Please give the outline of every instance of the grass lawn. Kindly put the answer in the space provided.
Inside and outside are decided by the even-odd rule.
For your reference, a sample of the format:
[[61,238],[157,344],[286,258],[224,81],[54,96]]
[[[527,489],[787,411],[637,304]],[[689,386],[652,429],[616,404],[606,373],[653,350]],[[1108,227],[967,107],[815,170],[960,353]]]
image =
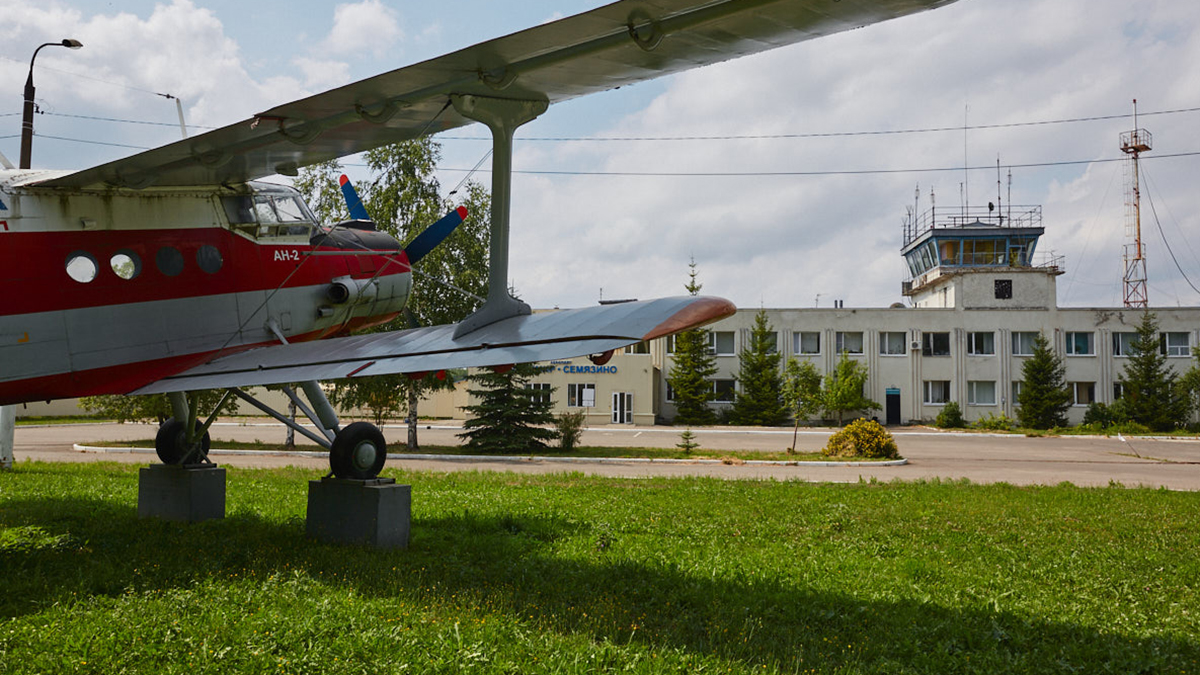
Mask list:
[[186,526],[136,519],[137,466],[22,463],[0,478],[0,673],[389,673],[472,672],[889,673],[1183,673],[1200,671],[1200,494],[1117,488],[976,486],[962,483],[845,485],[681,479],[607,479],[575,475],[386,473],[413,485],[413,537],[409,550],[388,552],[317,544],[304,540],[305,483],[316,471],[228,469],[227,519]]

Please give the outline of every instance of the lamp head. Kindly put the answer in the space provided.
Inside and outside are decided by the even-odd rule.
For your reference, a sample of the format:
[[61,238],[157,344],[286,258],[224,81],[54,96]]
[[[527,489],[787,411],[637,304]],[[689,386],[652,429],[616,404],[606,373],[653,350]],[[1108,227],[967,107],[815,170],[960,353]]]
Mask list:
[[71,49],[79,49],[83,46],[81,42],[77,40],[68,38],[62,40],[61,43],[62,46],[67,47]]

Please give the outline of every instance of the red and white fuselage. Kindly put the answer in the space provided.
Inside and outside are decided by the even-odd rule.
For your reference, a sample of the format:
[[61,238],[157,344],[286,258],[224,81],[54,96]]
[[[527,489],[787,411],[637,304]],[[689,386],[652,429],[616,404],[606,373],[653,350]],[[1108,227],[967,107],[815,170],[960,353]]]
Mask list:
[[100,394],[128,392],[221,355],[263,345],[317,339],[388,321],[402,310],[412,285],[408,260],[393,237],[371,230],[319,227],[295,189],[263,183],[216,187],[85,190],[21,187],[25,183],[52,175],[42,171],[0,171],[0,405]]

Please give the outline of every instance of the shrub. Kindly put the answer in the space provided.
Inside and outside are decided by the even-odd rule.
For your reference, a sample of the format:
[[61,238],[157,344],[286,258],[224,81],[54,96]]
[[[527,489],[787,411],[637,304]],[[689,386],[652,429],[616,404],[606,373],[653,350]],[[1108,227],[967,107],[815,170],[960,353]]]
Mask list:
[[878,422],[857,418],[841,430],[831,436],[828,443],[822,450],[823,456],[840,457],[889,458],[898,458],[898,449],[892,435]]
[[1085,427],[1090,430],[1101,430],[1113,424],[1113,416],[1107,405],[1102,402],[1092,402],[1088,406],[1084,415],[1082,427]]
[[585,427],[586,415],[585,411],[563,412],[556,418],[555,423],[559,436],[559,444],[561,449],[569,451],[575,449],[579,442]]
[[956,402],[951,401],[944,404],[935,421],[935,426],[942,428],[962,428],[966,426],[961,410]]
[[680,435],[681,442],[675,445],[685,453],[689,454],[700,446],[695,440],[695,436],[690,428],[686,428]]
[[1012,430],[1015,426],[1015,420],[1002,413],[998,415],[990,413],[987,416],[976,421],[973,426],[978,429],[998,431],[1005,431]]

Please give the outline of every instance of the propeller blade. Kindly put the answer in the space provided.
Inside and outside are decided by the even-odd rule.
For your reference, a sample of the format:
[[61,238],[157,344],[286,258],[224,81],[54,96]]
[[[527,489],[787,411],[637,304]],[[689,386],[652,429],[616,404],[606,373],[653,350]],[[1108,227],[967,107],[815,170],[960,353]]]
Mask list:
[[347,176],[343,174],[339,177],[339,182],[343,195],[348,207],[351,220],[371,220],[361,200]]
[[467,215],[467,210],[465,206],[460,206],[441,219],[431,225],[418,235],[406,246],[404,250],[410,263],[416,263],[453,232],[455,228],[463,222]]

